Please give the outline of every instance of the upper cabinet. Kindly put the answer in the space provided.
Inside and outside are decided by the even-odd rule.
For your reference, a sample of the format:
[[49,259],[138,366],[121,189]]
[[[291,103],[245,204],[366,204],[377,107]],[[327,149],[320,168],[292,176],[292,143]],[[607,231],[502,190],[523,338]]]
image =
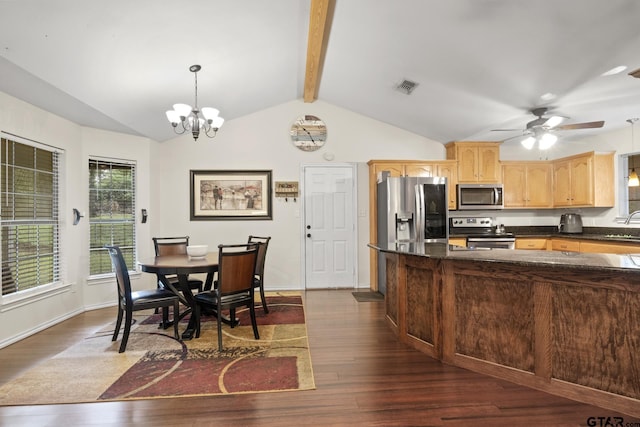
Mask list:
[[370,174],[370,178],[372,178],[374,183],[379,173],[383,171],[388,171],[392,177],[397,177],[405,175],[404,170],[404,164],[400,162],[394,161],[378,160],[380,161],[372,161],[368,162],[369,166]]
[[405,175],[407,176],[430,177],[437,176],[439,177],[447,177],[448,193],[448,207],[451,211],[456,209],[456,185],[458,181],[457,178],[457,162],[453,160],[446,160],[442,161],[431,161],[427,163],[421,162],[413,162],[405,164]]
[[614,153],[599,153],[591,152],[555,160],[553,164],[553,184],[554,206],[559,207],[571,206],[580,207],[613,207],[615,202],[614,187]]
[[500,143],[492,142],[463,141],[459,142],[453,142],[446,144],[446,153],[447,159],[456,160],[457,165],[458,183],[499,183],[501,178],[501,172],[499,158],[499,149]]
[[502,179],[504,190],[504,208],[553,208],[552,180],[552,173],[553,167],[551,162],[532,161],[530,162],[525,161],[521,162],[517,161],[502,161]]
[[401,176],[432,177],[437,176],[446,177],[448,186],[449,198],[448,205],[451,210],[456,209],[457,162],[454,160],[435,160],[431,161],[411,160],[398,161],[376,160],[372,160],[368,162],[370,170],[370,182],[375,183],[380,172],[388,170],[390,177]]

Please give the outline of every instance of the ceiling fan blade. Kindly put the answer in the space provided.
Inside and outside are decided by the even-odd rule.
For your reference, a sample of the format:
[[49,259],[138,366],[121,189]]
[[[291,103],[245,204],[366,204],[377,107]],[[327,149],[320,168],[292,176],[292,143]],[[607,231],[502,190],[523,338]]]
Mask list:
[[519,139],[521,140],[533,135],[527,133],[519,135],[510,137],[503,140],[501,141],[504,142]]
[[538,117],[538,118],[531,121],[526,124],[526,129],[530,129],[537,126],[541,126],[545,124],[548,120],[548,118]]
[[522,131],[522,129],[491,129],[491,131]]
[[564,125],[555,127],[556,130],[569,130],[580,129],[595,128],[599,128],[603,127],[604,123],[604,121],[596,121],[594,122],[590,122],[571,124]]

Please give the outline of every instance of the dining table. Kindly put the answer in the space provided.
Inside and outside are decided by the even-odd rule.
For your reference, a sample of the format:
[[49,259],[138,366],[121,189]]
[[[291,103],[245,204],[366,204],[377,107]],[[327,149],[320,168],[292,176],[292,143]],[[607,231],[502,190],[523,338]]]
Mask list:
[[[218,270],[218,252],[210,252],[202,257],[192,257],[186,254],[182,255],[164,255],[138,261],[141,271],[149,273],[156,274],[163,287],[172,291],[180,298],[180,302],[187,308],[173,321],[179,321],[187,315],[193,312],[196,303],[193,293],[188,284],[188,276],[191,274],[207,274],[202,291],[211,291],[215,274]],[[195,321],[195,316],[190,316],[188,326],[182,335],[182,339],[191,339],[196,328]],[[174,275],[178,278],[177,287],[167,277]],[[220,315],[223,322],[231,324],[231,320],[228,317]]]

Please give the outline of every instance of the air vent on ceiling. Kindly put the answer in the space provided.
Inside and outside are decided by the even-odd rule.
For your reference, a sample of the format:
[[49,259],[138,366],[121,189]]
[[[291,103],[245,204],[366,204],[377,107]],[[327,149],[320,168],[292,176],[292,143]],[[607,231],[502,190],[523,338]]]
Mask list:
[[408,80],[405,79],[399,84],[396,87],[397,90],[408,95],[418,86],[418,83]]

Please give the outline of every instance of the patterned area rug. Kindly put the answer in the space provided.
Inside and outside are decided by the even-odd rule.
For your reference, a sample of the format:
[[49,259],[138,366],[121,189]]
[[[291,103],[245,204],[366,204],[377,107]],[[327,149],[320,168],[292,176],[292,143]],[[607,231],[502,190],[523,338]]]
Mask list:
[[[125,353],[118,353],[121,335],[116,342],[110,341],[115,321],[84,340],[29,371],[24,375],[0,387],[0,405],[31,405],[172,397],[301,390],[315,389],[308,344],[303,304],[300,296],[270,296],[267,300],[270,314],[264,314],[260,306],[256,309],[260,340],[254,340],[248,310],[237,310],[240,325],[232,329],[227,325],[223,325],[223,352],[218,351],[215,317],[204,317],[200,338],[187,341],[173,339],[172,328],[167,330],[157,329],[161,315],[143,314],[136,317]],[[188,319],[184,319],[179,329],[183,331]]]

